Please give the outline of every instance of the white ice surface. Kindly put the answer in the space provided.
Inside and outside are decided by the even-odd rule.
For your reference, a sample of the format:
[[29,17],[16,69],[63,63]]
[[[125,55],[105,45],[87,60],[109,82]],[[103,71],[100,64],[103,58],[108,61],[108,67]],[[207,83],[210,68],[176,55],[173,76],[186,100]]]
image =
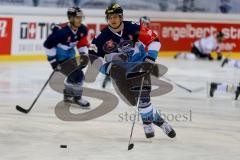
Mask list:
[[[163,96],[152,98],[152,103],[162,112],[169,115],[184,114],[188,117],[188,121],[178,121],[170,119],[170,123],[176,131],[177,135],[176,139],[169,139],[159,128],[155,127],[156,135],[151,142],[145,138],[142,127],[139,121],[135,127],[133,138],[136,147],[131,151],[127,151],[127,147],[131,125],[131,121],[122,121],[118,114],[130,114],[135,111],[129,108],[125,103],[121,102],[116,109],[104,116],[87,122],[67,122],[59,120],[54,113],[54,107],[62,99],[62,95],[51,90],[49,86],[43,93],[36,105],[30,113],[25,115],[15,110],[15,105],[18,104],[26,108],[30,105],[51,72],[49,65],[45,62],[9,62],[0,64],[0,160],[108,160],[169,160],[193,160],[228,160],[240,160],[240,101],[233,101],[234,94],[216,93],[214,98],[208,98],[206,92],[206,83],[212,81],[234,83],[239,83],[240,71],[229,67],[221,69],[220,62],[175,60],[168,58],[162,58],[158,61],[167,66],[169,69],[167,76],[173,80],[191,89],[204,88],[198,92],[190,94],[175,86],[172,92]],[[97,82],[93,84],[85,84],[85,86],[100,88],[103,77],[99,77]],[[90,100],[93,108],[100,102],[90,97],[84,97]],[[108,85],[106,90],[114,93],[113,87]],[[69,146],[65,149],[59,147],[62,143]],[[77,108],[71,109],[76,112],[81,110]]]

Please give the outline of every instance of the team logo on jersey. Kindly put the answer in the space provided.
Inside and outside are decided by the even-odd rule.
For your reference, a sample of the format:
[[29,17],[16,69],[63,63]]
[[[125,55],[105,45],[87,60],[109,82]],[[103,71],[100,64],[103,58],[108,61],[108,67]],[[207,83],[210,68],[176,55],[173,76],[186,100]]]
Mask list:
[[108,53],[110,53],[116,51],[118,47],[117,48],[117,43],[115,42],[112,41],[114,40],[109,40],[108,42],[107,40],[103,46],[103,50],[107,52]]
[[134,52],[133,46],[133,42],[130,40],[126,40],[124,41],[119,43],[119,47],[118,48],[119,52],[124,54],[128,57],[132,57],[132,56]]
[[107,47],[112,48],[114,45],[113,41],[111,40],[110,40],[106,42]]

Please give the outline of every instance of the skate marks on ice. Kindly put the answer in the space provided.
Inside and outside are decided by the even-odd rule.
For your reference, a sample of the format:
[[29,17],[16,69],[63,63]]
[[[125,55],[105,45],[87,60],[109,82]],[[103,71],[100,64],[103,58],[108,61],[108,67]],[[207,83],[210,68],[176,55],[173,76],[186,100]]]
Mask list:
[[[64,160],[68,159],[75,160],[83,159],[116,160],[131,159],[133,160],[146,159],[154,160],[165,159],[177,160],[175,159],[188,160],[196,159],[199,160],[224,160],[229,159],[234,160],[238,160],[240,156],[239,150],[240,146],[239,131],[240,121],[239,102],[237,108],[230,99],[222,98],[211,99],[206,100],[206,95],[204,92],[197,94],[185,94],[180,90],[173,90],[168,96],[154,97],[153,102],[165,112],[177,112],[184,111],[190,107],[193,112],[193,121],[190,123],[184,122],[172,123],[178,134],[178,138],[169,140],[160,129],[155,130],[157,134],[152,143],[150,143],[145,139],[142,126],[136,125],[134,136],[134,140],[137,144],[132,152],[126,152],[126,143],[128,139],[130,123],[121,123],[116,120],[119,111],[125,113],[127,109],[121,106],[116,109],[110,114],[105,115],[103,119],[96,119],[82,123],[83,122],[72,123],[60,121],[51,112],[55,103],[60,97],[55,95],[49,90],[45,93],[39,103],[45,106],[40,109],[27,116],[21,114],[12,109],[15,104],[13,98],[25,104],[28,100],[23,98],[30,95],[39,89],[39,84],[43,82],[48,70],[48,63],[41,68],[39,67],[40,63],[35,62],[23,67],[19,64],[14,64],[11,71],[12,76],[7,76],[6,80],[9,84],[3,87],[11,87],[12,92],[1,92],[1,140],[0,146],[2,155],[0,159],[6,160],[15,159],[23,160],[42,159],[46,160],[59,159]],[[223,79],[230,78],[237,79],[239,74],[230,74],[227,76],[219,73],[217,77],[211,72],[214,65],[201,62],[194,64],[194,67],[187,66],[190,62],[185,62],[181,64],[182,70],[176,68],[175,61],[168,59],[161,60],[168,66],[170,65],[170,77],[180,83],[187,84],[189,78],[197,82],[191,83],[191,87],[198,87],[206,83],[200,80],[206,81],[211,78]],[[18,74],[27,68],[32,73],[25,82]],[[34,81],[35,87],[30,88],[26,91],[25,85],[21,84],[28,81],[33,77],[39,80]],[[58,148],[60,144],[66,144],[69,146],[67,150]],[[196,75],[196,71],[202,71],[207,69],[206,75],[200,74]],[[174,77],[175,73],[183,75],[181,78]],[[100,85],[101,81],[94,83]],[[185,77],[186,72],[189,74]]]

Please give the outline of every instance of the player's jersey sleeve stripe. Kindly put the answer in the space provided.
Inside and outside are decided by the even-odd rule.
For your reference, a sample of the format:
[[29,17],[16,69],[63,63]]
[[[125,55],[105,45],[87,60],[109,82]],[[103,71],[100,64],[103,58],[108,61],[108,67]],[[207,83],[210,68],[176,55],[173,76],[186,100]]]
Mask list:
[[60,43],[56,46],[64,50],[68,50],[74,47],[70,46],[69,46],[62,44],[61,45]]
[[50,48],[52,49],[45,48],[46,55],[52,57],[56,56],[56,48]]
[[78,48],[79,53],[82,54],[88,54],[88,48],[89,47],[86,46]]

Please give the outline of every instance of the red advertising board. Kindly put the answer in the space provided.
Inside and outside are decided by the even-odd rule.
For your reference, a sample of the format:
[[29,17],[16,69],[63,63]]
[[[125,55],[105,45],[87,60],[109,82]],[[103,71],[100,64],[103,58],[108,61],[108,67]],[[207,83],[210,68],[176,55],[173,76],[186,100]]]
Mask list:
[[12,31],[12,18],[1,18],[0,16],[0,55],[10,55],[11,51],[11,47]]
[[[215,34],[219,31],[221,31],[225,34],[225,38],[224,42],[221,46],[223,51],[227,51],[240,52],[240,24],[234,23],[228,23],[220,22],[222,23],[206,22],[192,22],[187,20],[185,21],[153,21],[151,24],[151,28],[159,35],[162,46],[161,51],[190,51],[192,46],[193,42],[199,39],[210,35]],[[42,17],[33,22],[29,18],[23,17],[19,18],[10,18],[0,17],[0,55],[19,54],[19,55],[28,53],[29,54],[35,54],[44,52],[43,49],[42,44],[46,37],[50,32],[51,28],[54,23],[50,18],[42,20]],[[91,42],[91,40],[107,24],[101,23],[97,23],[94,22],[87,24],[89,29],[89,34],[88,38]],[[60,17],[55,23],[62,20]],[[14,33],[12,32],[13,28],[12,27],[14,22]]]
[[162,45],[161,51],[190,51],[193,42],[200,38],[215,34],[219,31],[222,31],[225,35],[225,39],[221,47],[224,51],[232,51],[239,52],[240,50],[240,23],[238,24],[224,23],[219,23],[197,22],[199,23],[191,22],[179,22],[159,21],[155,21],[151,23],[151,28],[159,35]]

